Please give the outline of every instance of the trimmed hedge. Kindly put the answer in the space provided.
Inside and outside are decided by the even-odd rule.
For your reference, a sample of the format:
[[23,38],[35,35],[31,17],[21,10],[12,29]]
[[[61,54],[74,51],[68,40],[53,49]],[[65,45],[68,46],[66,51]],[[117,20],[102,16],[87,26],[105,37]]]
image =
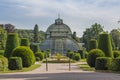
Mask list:
[[22,70],[22,61],[21,57],[10,57],[9,62],[8,68],[11,70]]
[[39,44],[31,44],[30,47],[34,54],[40,51],[39,46]]
[[89,42],[89,51],[93,49],[97,49],[98,45],[98,44],[97,40],[93,39],[92,38]]
[[104,52],[102,50],[98,49],[94,49],[90,51],[87,57],[87,62],[90,67],[95,67],[96,58],[99,57],[104,57]]
[[108,70],[112,63],[112,58],[108,57],[99,57],[96,59],[95,68],[97,70]]
[[13,49],[19,46],[19,42],[18,35],[17,33],[9,33],[7,37],[6,47],[5,51],[4,56],[8,58],[11,57],[11,52],[12,54]]
[[81,57],[81,59],[84,59],[85,58],[85,54],[83,50],[78,50],[79,53]]
[[120,51],[113,51],[114,58],[120,57]]
[[78,61],[82,58],[81,57],[79,53],[74,53],[72,59]]
[[4,71],[8,70],[8,59],[5,57],[1,55],[0,56],[0,71]]
[[43,60],[44,58],[44,53],[42,52],[37,52],[35,55],[35,57],[39,57],[40,60]]
[[29,42],[28,38],[22,38],[21,41],[21,46],[28,46],[29,47],[30,46],[30,42]]
[[113,53],[112,49],[111,38],[109,34],[108,33],[104,33],[99,35],[99,39],[98,48],[102,50],[105,54],[106,57],[113,57]]
[[120,71],[120,57],[113,59],[112,65],[111,66],[111,70],[116,71]]
[[72,59],[74,52],[70,51],[69,50],[66,54],[66,56],[70,58],[71,59]]
[[24,67],[28,67],[35,63],[35,58],[34,54],[30,48],[28,47],[22,46],[18,46],[20,47],[15,48],[12,53],[12,56],[15,57],[21,57],[22,61],[23,68]]
[[4,56],[4,50],[0,50],[0,55]]

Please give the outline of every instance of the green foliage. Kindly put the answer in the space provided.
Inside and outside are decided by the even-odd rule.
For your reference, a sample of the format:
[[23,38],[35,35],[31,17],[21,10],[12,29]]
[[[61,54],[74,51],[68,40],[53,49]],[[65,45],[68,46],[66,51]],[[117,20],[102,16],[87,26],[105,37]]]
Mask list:
[[67,51],[66,56],[70,58],[71,59],[72,59],[74,52],[70,51]]
[[98,40],[98,36],[102,31],[103,33],[103,28],[100,24],[96,23],[94,24],[89,28],[88,28],[84,31],[82,39],[83,39],[83,43],[85,43],[85,47],[87,48],[88,51],[88,46],[89,42],[91,39],[95,39]]
[[81,57],[79,53],[74,53],[72,59],[78,61],[82,58]]
[[108,57],[99,57],[96,59],[95,68],[97,70],[108,70],[112,63],[112,58]]
[[6,33],[8,33],[4,30],[2,25],[0,25],[0,50],[1,50],[5,49],[5,45],[7,36]]
[[85,56],[86,59],[89,53],[85,50],[84,49],[83,53]]
[[3,55],[4,57],[4,50],[0,50],[0,55]]
[[94,49],[90,51],[87,57],[87,62],[89,66],[94,67],[95,67],[95,62],[97,57],[104,57],[104,52],[102,50],[98,49]]
[[114,58],[120,57],[120,51],[113,51]]
[[39,46],[39,44],[31,44],[30,47],[31,49],[34,53],[35,54],[40,51]]
[[99,39],[98,48],[102,50],[105,54],[106,57],[113,57],[113,54],[111,40],[110,35],[106,33],[101,34],[99,35]]
[[39,53],[38,51],[35,55],[37,58],[38,56],[41,61],[44,59],[44,53],[39,51]]
[[9,63],[8,68],[11,70],[22,70],[22,61],[21,57],[10,57],[9,59]]
[[119,44],[120,40],[120,30],[118,29],[113,29],[110,33],[111,36],[114,44],[115,46],[115,50],[118,50],[120,47],[120,42]]
[[33,35],[34,43],[38,43],[39,41],[38,35],[39,31],[38,25],[36,24],[33,31],[34,37]]
[[46,59],[46,55],[48,57],[50,57],[50,50],[48,48],[45,52],[44,56]]
[[15,48],[12,53],[12,56],[15,57],[21,57],[22,61],[23,68],[24,67],[28,67],[35,63],[35,58],[34,54],[30,48],[28,47],[22,46],[18,46],[20,47]]
[[36,59],[36,61],[40,61],[40,58],[39,57],[35,57]]
[[97,49],[98,44],[97,41],[98,40],[92,39],[89,41],[89,51],[93,49]]
[[30,43],[28,39],[26,38],[22,38],[21,41],[21,46],[28,46],[29,48],[30,44]]
[[4,71],[8,70],[8,59],[1,55],[0,56],[0,71]]
[[86,58],[85,57],[85,52],[82,50],[78,50],[79,54],[80,52],[81,58],[82,59]]
[[111,70],[116,71],[120,71],[120,57],[113,59],[112,65],[111,66]]
[[17,33],[9,33],[7,37],[6,47],[5,51],[4,56],[8,58],[11,57],[11,54],[14,48],[17,48],[15,47],[19,46],[19,42],[18,35]]

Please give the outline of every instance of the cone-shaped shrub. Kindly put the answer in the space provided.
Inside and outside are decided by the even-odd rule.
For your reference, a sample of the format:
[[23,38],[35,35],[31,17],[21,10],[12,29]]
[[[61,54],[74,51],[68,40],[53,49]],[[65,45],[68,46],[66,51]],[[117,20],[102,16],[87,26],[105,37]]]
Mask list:
[[29,48],[30,44],[30,43],[28,39],[26,38],[22,38],[21,41],[21,46],[28,46]]
[[112,58],[108,57],[99,57],[96,59],[95,68],[97,70],[108,70],[112,63]]
[[16,48],[15,48],[12,53],[12,56],[15,57],[21,57],[22,61],[23,67],[28,67],[35,63],[35,58],[34,54],[30,48],[25,46],[20,46]]
[[93,49],[96,49],[98,45],[98,44],[97,40],[93,39],[92,38],[89,42],[89,51]]
[[90,67],[95,67],[96,58],[99,57],[104,57],[104,52],[102,50],[98,49],[94,49],[90,51],[87,57],[87,62]]
[[9,60],[9,66],[8,66],[10,70],[22,70],[22,61],[21,57],[10,57]]
[[19,46],[19,42],[18,35],[17,33],[9,33],[7,36],[6,47],[4,56],[8,58],[11,57],[11,52],[12,54],[13,49]]
[[99,35],[99,39],[98,48],[102,50],[105,54],[106,57],[113,57],[113,54],[111,40],[110,35],[106,33],[101,34]]

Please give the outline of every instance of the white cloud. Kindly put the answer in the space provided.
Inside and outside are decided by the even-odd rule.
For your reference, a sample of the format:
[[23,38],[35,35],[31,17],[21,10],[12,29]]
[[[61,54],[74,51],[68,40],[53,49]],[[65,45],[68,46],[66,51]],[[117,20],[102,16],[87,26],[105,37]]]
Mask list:
[[[9,9],[7,12],[11,14],[11,15],[6,14],[6,15],[1,14],[5,17],[8,16],[6,17],[13,16],[11,17],[15,20],[9,20],[9,21],[14,23],[18,25],[20,24],[23,26],[31,26],[28,28],[33,28],[33,25],[37,23],[41,25],[39,26],[44,26],[40,28],[44,30],[53,22],[54,22],[54,19],[57,18],[57,14],[59,13],[61,14],[61,18],[63,18],[64,22],[70,26],[72,30],[72,31],[76,31],[81,37],[83,31],[84,31],[86,27],[89,27],[96,22],[100,23],[101,24],[105,27],[106,30],[110,30],[114,28],[119,27],[118,23],[117,25],[117,20],[119,19],[120,15],[120,1],[118,0],[82,0],[11,0],[7,1],[3,0],[5,1],[0,1],[1,2],[8,3],[12,5],[5,5],[2,7],[8,6]],[[1,22],[3,20],[1,19],[0,19]],[[13,11],[9,11],[10,9]],[[11,6],[13,7],[10,7]],[[5,19],[4,20],[5,22]]]

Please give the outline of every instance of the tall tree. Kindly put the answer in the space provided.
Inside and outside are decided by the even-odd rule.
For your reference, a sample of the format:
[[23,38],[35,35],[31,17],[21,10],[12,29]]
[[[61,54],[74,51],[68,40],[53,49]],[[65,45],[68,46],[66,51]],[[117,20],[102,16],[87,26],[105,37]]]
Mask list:
[[120,33],[119,29],[113,29],[110,33],[111,36],[115,46],[115,50],[116,49],[120,48]]
[[88,50],[88,44],[91,39],[95,39],[98,40],[98,35],[105,30],[103,30],[103,26],[99,25],[101,24],[96,23],[92,25],[91,26],[90,28],[86,28],[85,32],[84,30],[83,37],[82,36],[83,40],[84,44],[85,42],[85,46]]
[[34,39],[34,43],[38,43],[39,41],[39,28],[37,24],[36,24],[33,31],[34,35],[33,37]]

